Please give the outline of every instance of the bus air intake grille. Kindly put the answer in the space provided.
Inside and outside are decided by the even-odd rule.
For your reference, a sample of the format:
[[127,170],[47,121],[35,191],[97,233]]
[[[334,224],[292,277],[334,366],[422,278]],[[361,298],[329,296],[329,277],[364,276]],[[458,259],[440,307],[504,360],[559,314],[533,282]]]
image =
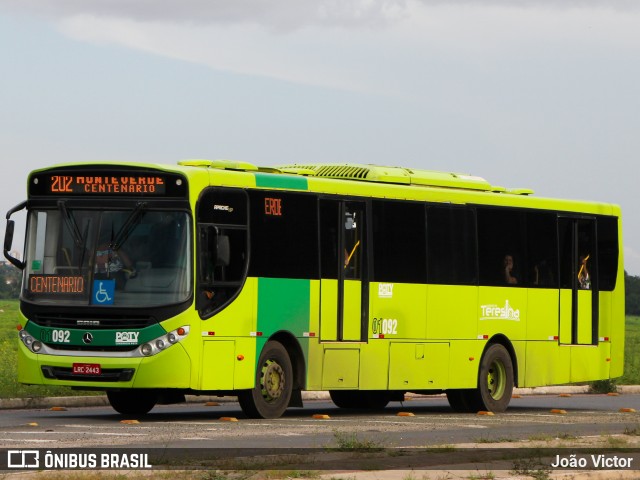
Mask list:
[[51,379],[71,381],[96,382],[123,382],[130,381],[135,373],[135,369],[103,369],[99,375],[74,375],[72,372],[72,368],[65,367],[41,366],[42,372],[45,378]]
[[88,330],[127,329],[141,329],[158,323],[154,317],[146,316],[95,316],[60,314],[38,314],[33,317],[32,321],[41,327],[62,328],[76,328]]
[[295,170],[315,171],[314,175],[317,177],[322,177],[340,179],[346,179],[367,180],[371,169],[366,166],[356,165],[340,165],[332,164],[318,165],[294,164],[293,165],[277,166],[280,168]]

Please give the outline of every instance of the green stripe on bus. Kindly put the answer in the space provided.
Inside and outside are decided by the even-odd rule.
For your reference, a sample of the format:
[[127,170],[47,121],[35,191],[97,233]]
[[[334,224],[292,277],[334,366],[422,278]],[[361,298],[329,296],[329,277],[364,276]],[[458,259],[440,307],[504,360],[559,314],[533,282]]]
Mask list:
[[293,336],[299,339],[306,359],[307,357],[307,339],[302,340],[304,332],[308,332],[310,321],[310,289],[311,281],[304,279],[290,279],[258,278],[258,309],[257,330],[263,333],[262,339],[267,339],[275,333],[282,331],[290,332]]
[[256,187],[273,188],[279,188],[297,190],[308,190],[308,183],[306,177],[290,175],[271,174],[259,172],[254,173],[256,180]]

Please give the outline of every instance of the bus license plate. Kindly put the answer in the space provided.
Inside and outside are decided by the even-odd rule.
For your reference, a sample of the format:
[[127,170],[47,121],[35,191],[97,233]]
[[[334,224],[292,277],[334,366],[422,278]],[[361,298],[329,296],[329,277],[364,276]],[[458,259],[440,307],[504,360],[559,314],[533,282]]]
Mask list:
[[72,373],[75,375],[101,375],[101,365],[99,364],[74,363],[73,366]]

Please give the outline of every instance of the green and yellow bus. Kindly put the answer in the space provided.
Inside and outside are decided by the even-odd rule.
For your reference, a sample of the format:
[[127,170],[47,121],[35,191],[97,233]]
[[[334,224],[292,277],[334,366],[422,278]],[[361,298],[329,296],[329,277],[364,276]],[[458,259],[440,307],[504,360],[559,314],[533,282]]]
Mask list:
[[[381,408],[409,393],[445,393],[454,411],[505,411],[514,386],[530,387],[608,379],[622,375],[624,347],[624,287],[620,209],[612,204],[537,198],[528,190],[499,188],[478,177],[406,168],[340,164],[286,165],[270,168],[226,160],[187,160],[175,166],[126,163],[91,163],[60,165],[34,171],[28,177],[28,199],[8,212],[4,248],[6,258],[24,271],[20,303],[18,377],[23,384],[68,386],[79,390],[105,390],[113,409],[123,414],[144,414],[157,404],[183,401],[186,395],[235,395],[248,417],[277,418],[289,407],[302,407],[302,391],[327,391],[340,408]],[[11,254],[15,225],[10,216],[26,208],[26,234],[22,260]]]

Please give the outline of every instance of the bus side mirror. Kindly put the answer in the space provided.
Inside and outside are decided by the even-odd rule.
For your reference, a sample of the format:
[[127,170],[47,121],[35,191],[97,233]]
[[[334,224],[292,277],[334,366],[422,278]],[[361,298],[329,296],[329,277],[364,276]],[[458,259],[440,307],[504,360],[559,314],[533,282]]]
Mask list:
[[12,246],[14,234],[15,226],[15,222],[9,218],[15,213],[23,209],[27,206],[27,202],[25,201],[16,206],[9,210],[6,216],[7,222],[5,233],[4,246],[4,255],[7,260],[12,264],[21,270],[25,269],[25,263],[10,255],[9,251],[10,251]]
[[12,256],[11,256],[9,252],[12,246],[15,227],[15,222],[12,220],[7,220],[4,243],[4,255],[7,260],[15,266],[20,269],[24,269],[25,265],[24,263]]
[[13,242],[13,238],[15,227],[15,222],[12,220],[8,220],[7,222],[5,234],[4,245],[4,253],[8,252],[11,248]]

